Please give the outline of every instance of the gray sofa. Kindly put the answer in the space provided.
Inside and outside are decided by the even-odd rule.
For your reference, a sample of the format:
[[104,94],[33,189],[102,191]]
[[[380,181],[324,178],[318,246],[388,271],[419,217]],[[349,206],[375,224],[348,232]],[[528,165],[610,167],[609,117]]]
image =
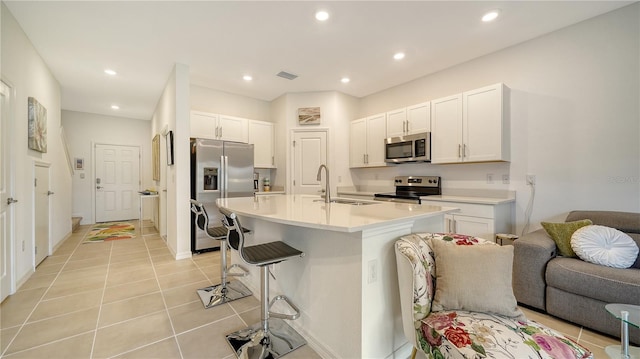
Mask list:
[[[513,288],[517,301],[522,304],[545,311],[549,314],[609,335],[620,337],[620,322],[604,310],[607,303],[623,303],[640,305],[640,255],[631,268],[625,269],[618,269],[585,262],[578,258],[559,257],[555,242],[549,237],[544,229],[539,229],[524,236],[514,242]],[[595,224],[616,228],[628,234],[640,245],[640,213],[601,211],[572,211],[566,218],[566,222],[589,219]],[[630,342],[640,346],[640,330],[629,325]]]

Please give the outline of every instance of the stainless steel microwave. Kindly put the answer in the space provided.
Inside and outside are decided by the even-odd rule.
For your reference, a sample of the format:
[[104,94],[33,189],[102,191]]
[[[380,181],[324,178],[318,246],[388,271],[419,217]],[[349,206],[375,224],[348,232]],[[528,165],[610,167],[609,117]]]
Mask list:
[[417,134],[386,138],[385,143],[385,162],[391,163],[414,162],[431,162],[431,132],[426,132]]

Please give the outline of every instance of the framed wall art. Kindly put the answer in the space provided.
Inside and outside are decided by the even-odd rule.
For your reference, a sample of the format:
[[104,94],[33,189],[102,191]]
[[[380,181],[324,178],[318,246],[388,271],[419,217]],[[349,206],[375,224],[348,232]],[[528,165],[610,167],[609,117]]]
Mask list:
[[75,170],[84,170],[84,158],[75,158],[74,161]]
[[170,166],[174,164],[174,148],[173,144],[174,140],[173,131],[169,130],[166,136],[167,157],[167,165]]
[[321,121],[320,107],[309,107],[305,108],[298,108],[298,117],[299,125],[319,125]]
[[47,151],[47,109],[39,103],[34,97],[28,97],[28,148],[39,152],[46,153]]
[[160,135],[156,134],[152,141],[152,165],[153,181],[160,181]]

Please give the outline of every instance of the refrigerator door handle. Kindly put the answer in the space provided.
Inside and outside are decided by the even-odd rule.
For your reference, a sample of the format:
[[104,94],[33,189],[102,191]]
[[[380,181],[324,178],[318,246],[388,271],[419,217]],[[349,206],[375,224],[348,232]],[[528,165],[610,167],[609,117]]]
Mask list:
[[222,157],[221,155],[221,161],[222,173],[221,180],[222,184],[221,185],[222,189],[221,194],[221,198],[227,198],[228,192],[228,157],[223,155]]

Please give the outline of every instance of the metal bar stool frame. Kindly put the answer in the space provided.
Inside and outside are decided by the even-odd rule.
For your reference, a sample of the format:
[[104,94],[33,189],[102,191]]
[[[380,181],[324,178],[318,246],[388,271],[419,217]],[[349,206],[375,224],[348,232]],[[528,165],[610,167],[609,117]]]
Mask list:
[[[221,283],[209,287],[198,289],[197,292],[203,304],[206,309],[210,308],[239,299],[252,295],[252,293],[241,281],[228,281],[228,277],[246,277],[249,273],[247,269],[238,264],[227,266],[227,254],[228,248],[227,237],[228,231],[224,226],[214,227],[209,227],[209,217],[204,206],[201,202],[191,199],[191,210],[195,215],[195,221],[196,227],[204,231],[207,236],[220,241],[220,255],[221,261],[220,265],[221,279]],[[237,269],[241,272],[232,272],[233,269]]]
[[[220,211],[223,215],[223,225],[229,229],[228,236],[229,245],[238,252],[242,260],[246,263],[260,267],[261,285],[261,322],[227,335],[226,339],[239,358],[261,359],[270,358],[276,359],[306,344],[306,340],[282,319],[295,320],[300,316],[300,311],[285,295],[278,295],[269,301],[269,275],[274,276],[269,270],[269,266],[286,260],[304,256],[304,253],[292,247],[281,241],[277,241],[249,246],[245,246],[244,234],[236,214],[221,207]],[[276,301],[284,301],[295,314],[278,313],[270,310]]]

